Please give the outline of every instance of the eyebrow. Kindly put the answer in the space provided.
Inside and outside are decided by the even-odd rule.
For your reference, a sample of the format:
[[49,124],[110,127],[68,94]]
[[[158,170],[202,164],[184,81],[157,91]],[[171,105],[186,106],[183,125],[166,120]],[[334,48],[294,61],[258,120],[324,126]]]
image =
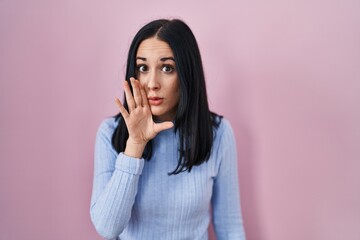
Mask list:
[[[162,57],[164,58],[160,58],[160,61],[164,62],[168,60],[171,60],[175,62],[175,59],[172,57]],[[137,57],[135,58],[143,61],[146,61],[147,59],[143,57]]]

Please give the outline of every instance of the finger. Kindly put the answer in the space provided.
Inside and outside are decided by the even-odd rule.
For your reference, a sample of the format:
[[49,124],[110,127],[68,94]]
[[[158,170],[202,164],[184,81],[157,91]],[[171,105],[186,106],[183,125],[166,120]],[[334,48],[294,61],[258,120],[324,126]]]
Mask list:
[[140,90],[142,99],[142,103],[144,107],[149,107],[148,98],[147,100],[147,95],[144,88],[140,85]]
[[130,112],[135,109],[135,102],[132,94],[130,88],[129,83],[126,81],[125,80],[124,87],[125,95],[128,107],[129,107],[129,112]]
[[174,126],[173,122],[169,121],[165,121],[167,122],[157,123],[156,122],[154,126],[154,130],[157,134],[158,133],[165,130],[172,128]]
[[124,119],[127,119],[129,116],[129,114],[122,104],[120,100],[117,98],[115,98],[115,101],[117,105],[119,108],[120,112]]
[[139,82],[138,80],[134,80],[136,79],[132,77],[130,79],[132,86],[133,90],[133,94],[136,106],[142,106],[142,100],[140,91],[139,86]]

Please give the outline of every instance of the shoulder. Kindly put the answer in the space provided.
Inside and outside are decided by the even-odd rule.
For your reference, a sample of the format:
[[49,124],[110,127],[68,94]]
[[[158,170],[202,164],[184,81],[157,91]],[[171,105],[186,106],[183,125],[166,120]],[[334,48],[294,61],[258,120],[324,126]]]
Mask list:
[[97,132],[97,137],[104,137],[111,138],[118,124],[118,119],[117,121],[115,117],[110,117],[105,119],[101,122]]
[[213,152],[217,159],[222,153],[237,147],[236,146],[235,139],[233,129],[230,122],[226,119],[222,117],[221,121],[218,126],[215,130],[214,141],[213,148]]
[[219,140],[225,137],[233,136],[233,129],[230,122],[225,118],[221,118],[218,126],[215,131],[215,140]]
[[232,127],[229,121],[224,117],[213,112],[211,112],[211,119],[215,136],[215,140],[216,140],[216,136],[228,135],[232,135],[233,133]]

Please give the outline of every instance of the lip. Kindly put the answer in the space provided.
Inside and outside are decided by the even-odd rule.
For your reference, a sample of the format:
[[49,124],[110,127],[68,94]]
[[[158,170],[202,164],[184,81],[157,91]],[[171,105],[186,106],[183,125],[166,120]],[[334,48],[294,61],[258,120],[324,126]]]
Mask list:
[[153,106],[157,106],[162,104],[163,102],[163,98],[157,97],[148,97],[149,104]]

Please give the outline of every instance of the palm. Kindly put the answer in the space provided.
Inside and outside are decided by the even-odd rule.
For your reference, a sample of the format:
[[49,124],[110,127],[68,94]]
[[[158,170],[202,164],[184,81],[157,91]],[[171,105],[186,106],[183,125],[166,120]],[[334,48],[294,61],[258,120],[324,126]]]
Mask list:
[[127,126],[129,134],[129,137],[131,137],[133,141],[138,143],[145,142],[146,142],[155,137],[157,133],[155,129],[155,124],[152,118],[152,114],[149,108],[142,107],[144,108],[137,108],[131,111],[129,118],[125,119],[125,122]]
[[150,140],[154,138],[159,132],[167,129],[172,127],[174,123],[170,122],[156,123],[153,120],[152,115],[145,91],[142,87],[138,81],[132,78],[131,81],[133,89],[133,96],[131,93],[129,86],[127,82],[125,83],[124,87],[127,103],[128,103],[129,111],[126,110],[118,99],[116,100],[119,107],[121,113],[125,121],[129,134],[129,138],[133,143],[140,144],[146,143]]

